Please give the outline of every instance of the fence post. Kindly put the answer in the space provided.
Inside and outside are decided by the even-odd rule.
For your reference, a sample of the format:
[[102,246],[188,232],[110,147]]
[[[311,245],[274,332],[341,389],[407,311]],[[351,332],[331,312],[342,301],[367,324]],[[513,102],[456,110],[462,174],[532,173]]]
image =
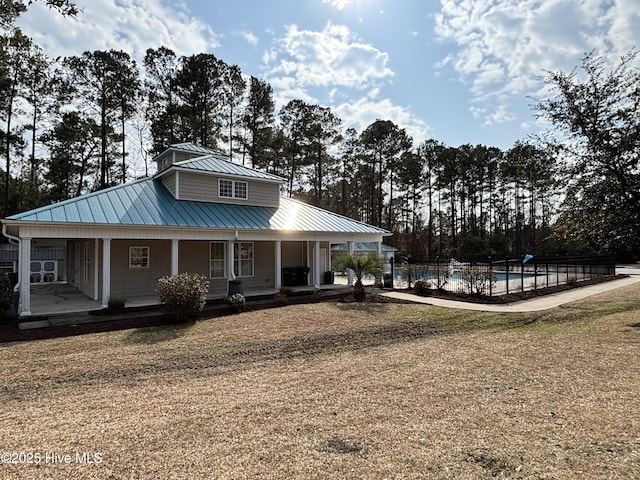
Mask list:
[[545,263],[546,271],[546,286],[548,289],[549,285],[549,263],[548,257]]
[[537,262],[535,256],[533,259],[534,281],[534,290],[537,290]]
[[493,275],[492,257],[490,256],[488,257],[489,265],[489,297],[492,297],[492,289],[493,279],[494,273]]
[[506,287],[506,293],[508,296],[509,292],[509,259],[510,258],[506,257],[505,266]]
[[524,292],[524,257],[523,255],[520,263],[521,277],[521,292]]

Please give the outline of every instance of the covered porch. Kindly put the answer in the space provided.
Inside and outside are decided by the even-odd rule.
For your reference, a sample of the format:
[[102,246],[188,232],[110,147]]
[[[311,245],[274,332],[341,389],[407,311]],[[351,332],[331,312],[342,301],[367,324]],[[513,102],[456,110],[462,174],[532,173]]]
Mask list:
[[[206,239],[182,238],[118,238],[112,229],[110,238],[69,238],[65,240],[65,270],[58,283],[35,284],[30,281],[32,243],[48,240],[40,237],[21,237],[19,264],[19,316],[24,317],[107,309],[110,299],[125,300],[125,307],[143,307],[157,305],[158,300],[155,294],[155,285],[158,278],[183,272],[200,273],[210,278],[209,300],[222,299],[229,294],[232,282],[240,282],[244,294],[249,297],[272,295],[284,287],[294,290],[313,290],[317,288],[331,288],[333,283],[352,284],[352,277],[334,277],[326,283],[326,272],[331,270],[331,245],[345,241],[343,237],[317,236],[311,241],[308,237],[288,236],[284,239],[258,232],[219,232]],[[294,267],[304,267],[307,273],[294,285],[287,283],[286,270]],[[346,245],[353,245],[354,241],[348,240]],[[59,237],[50,241],[61,242]]]
[[[85,294],[73,286],[65,282],[52,282],[54,283],[32,285],[31,292],[31,304],[32,314],[31,318],[27,317],[20,325],[20,329],[39,328],[64,324],[70,316],[76,321],[78,315],[85,314],[102,310],[101,301],[88,298]],[[158,297],[149,295],[129,298],[125,303],[125,309],[154,310],[154,307],[159,307]],[[268,288],[253,288],[242,291],[248,301],[262,299],[278,294],[279,290]],[[334,285],[320,285],[319,290],[327,293],[345,291],[349,291],[348,280],[347,276],[337,276]],[[287,287],[293,294],[301,294],[315,292],[317,288],[312,285],[303,286]],[[207,300],[213,302],[224,299],[222,295],[208,295]],[[99,318],[94,316],[94,321]]]

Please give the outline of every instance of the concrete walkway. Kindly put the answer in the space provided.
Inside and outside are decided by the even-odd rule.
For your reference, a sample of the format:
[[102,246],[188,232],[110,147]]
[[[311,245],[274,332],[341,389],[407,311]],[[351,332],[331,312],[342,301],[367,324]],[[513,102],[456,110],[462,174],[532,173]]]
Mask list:
[[596,294],[605,292],[633,284],[640,283],[640,264],[622,265],[616,267],[616,273],[629,275],[629,277],[588,286],[573,289],[566,291],[512,303],[504,304],[484,304],[428,297],[424,297],[402,292],[391,292],[381,293],[381,295],[429,305],[479,311],[502,312],[529,312],[545,310],[588,297]]

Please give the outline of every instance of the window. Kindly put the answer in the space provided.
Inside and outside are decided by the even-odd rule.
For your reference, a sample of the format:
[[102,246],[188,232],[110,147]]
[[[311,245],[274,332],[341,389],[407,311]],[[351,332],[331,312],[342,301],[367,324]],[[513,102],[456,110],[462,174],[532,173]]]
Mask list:
[[226,244],[222,242],[211,242],[210,247],[210,278],[223,278],[226,276],[225,271],[225,258],[226,260],[225,252]]
[[233,181],[223,179],[219,179],[219,195],[220,197],[231,198],[233,197]]
[[235,183],[234,181],[234,197],[240,199],[247,199],[247,182],[236,181]]
[[249,242],[240,242],[234,244],[234,272],[237,277],[249,277],[254,275],[254,244]]
[[130,246],[129,249],[129,269],[148,268],[149,266],[149,256],[150,248],[147,246]]
[[226,198],[248,199],[248,186],[247,182],[241,181],[235,181],[224,179],[219,179],[219,188],[218,192],[219,197]]

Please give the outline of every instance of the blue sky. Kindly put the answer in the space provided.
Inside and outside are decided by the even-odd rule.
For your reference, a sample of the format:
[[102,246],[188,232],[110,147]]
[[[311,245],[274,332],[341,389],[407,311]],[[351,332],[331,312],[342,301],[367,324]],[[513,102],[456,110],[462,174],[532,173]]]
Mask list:
[[465,143],[489,145],[507,149],[516,141],[545,128],[535,119],[530,96],[544,95],[544,70],[573,70],[585,53],[593,50],[613,64],[630,48],[640,48],[640,2],[636,0],[208,0],[76,0],[83,11],[74,19],[60,17],[36,2],[20,20],[21,27],[36,40],[50,57],[76,55],[88,50],[119,48],[130,53],[140,64],[146,49],[165,45],[181,55],[209,52],[228,63],[239,65],[244,74],[257,76],[271,83],[279,106],[294,98],[330,107],[346,124],[361,130],[378,118],[393,121],[412,135],[416,144],[431,137],[454,147]]

